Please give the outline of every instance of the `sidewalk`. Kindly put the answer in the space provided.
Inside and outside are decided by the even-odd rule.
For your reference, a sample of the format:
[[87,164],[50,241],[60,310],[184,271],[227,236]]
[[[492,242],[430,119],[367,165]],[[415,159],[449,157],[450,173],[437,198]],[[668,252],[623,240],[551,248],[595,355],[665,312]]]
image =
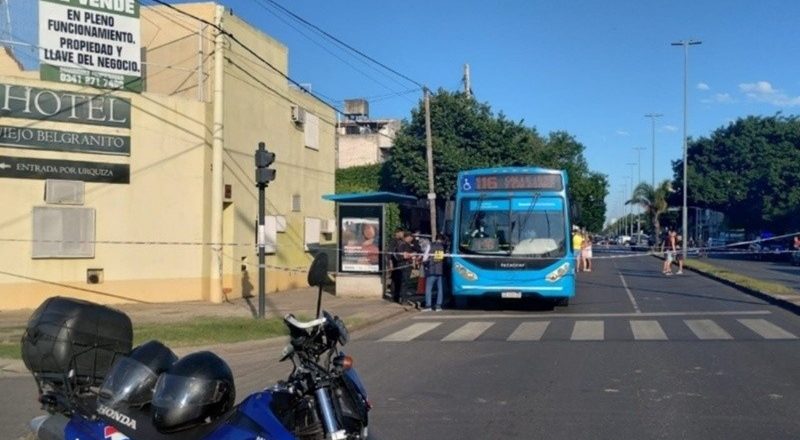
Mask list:
[[[197,301],[173,303],[145,304],[120,304],[111,306],[128,314],[134,324],[165,323],[187,321],[197,317],[255,317],[258,309],[258,297],[245,299],[239,298],[226,303],[219,304]],[[347,298],[339,297],[323,292],[322,309],[353,323],[347,328],[352,332],[391,318],[406,312],[406,308],[387,300],[364,298]],[[316,288],[306,288],[288,291],[266,294],[266,318],[281,317],[289,313],[299,316],[313,317],[316,310],[317,292]],[[15,311],[0,311],[0,337],[7,340],[12,340],[20,337],[33,310],[17,310]],[[283,344],[285,337],[278,337],[271,340],[247,341],[216,346],[192,347],[181,347],[175,351],[182,354],[201,349],[211,349],[224,357],[226,353],[234,354],[239,351],[248,349],[255,344],[268,346]],[[21,360],[0,358],[0,378],[29,374]]]

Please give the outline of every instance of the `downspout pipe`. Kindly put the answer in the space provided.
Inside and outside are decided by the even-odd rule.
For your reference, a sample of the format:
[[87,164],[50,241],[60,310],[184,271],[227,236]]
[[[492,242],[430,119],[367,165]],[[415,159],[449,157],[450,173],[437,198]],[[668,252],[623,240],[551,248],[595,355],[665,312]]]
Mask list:
[[[224,35],[218,31],[215,38],[214,63],[213,121],[212,159],[211,206],[211,229],[210,240],[213,244],[210,259],[210,281],[209,300],[214,303],[219,303],[223,302],[222,272],[223,268],[222,246],[223,234],[222,228],[223,204],[223,155],[224,139],[223,135],[224,107]],[[215,24],[221,28],[223,26],[224,6],[216,4],[215,17]]]

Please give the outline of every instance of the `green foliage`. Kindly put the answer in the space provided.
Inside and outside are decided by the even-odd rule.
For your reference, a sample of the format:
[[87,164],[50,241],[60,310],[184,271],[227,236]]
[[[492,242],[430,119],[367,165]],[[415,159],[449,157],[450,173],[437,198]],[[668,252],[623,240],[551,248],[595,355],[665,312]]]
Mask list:
[[[583,155],[584,146],[568,133],[556,132],[544,138],[533,128],[506,118],[502,113],[495,115],[488,104],[479,102],[461,93],[452,93],[441,89],[431,97],[431,124],[433,136],[433,149],[435,188],[439,204],[454,196],[457,174],[461,170],[507,166],[537,166],[566,170],[569,177],[571,196],[581,212],[580,224],[593,231],[601,230],[604,218],[607,181],[605,176],[590,171]],[[428,192],[424,110],[421,102],[412,112],[411,118],[398,133],[390,160],[386,164],[386,173],[383,180],[384,188],[423,197]]]
[[[800,227],[800,162],[800,119],[796,116],[787,117],[779,114],[769,117],[748,116],[714,131],[710,136],[691,141],[688,150],[688,204],[715,209],[725,213],[732,227],[742,227],[753,231],[768,229],[776,232],[794,230]],[[673,163],[676,178],[675,189],[682,189],[682,161],[678,160]]]
[[346,193],[379,191],[381,179],[381,164],[358,166],[337,170],[335,178],[335,192],[338,194]]

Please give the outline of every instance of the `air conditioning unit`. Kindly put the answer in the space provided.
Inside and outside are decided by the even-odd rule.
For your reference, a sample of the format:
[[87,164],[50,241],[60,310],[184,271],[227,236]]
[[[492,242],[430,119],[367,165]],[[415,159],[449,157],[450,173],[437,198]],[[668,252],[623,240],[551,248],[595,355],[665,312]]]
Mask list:
[[299,106],[292,106],[292,115],[291,113],[292,121],[298,124],[304,124],[306,120],[306,113],[305,109]]
[[321,225],[321,232],[324,233],[331,234],[335,233],[336,229],[336,220],[334,219],[325,219],[327,220],[322,220]]
[[47,179],[45,185],[45,202],[49,204],[80,205],[84,204],[85,184],[83,181],[60,180],[54,179]]

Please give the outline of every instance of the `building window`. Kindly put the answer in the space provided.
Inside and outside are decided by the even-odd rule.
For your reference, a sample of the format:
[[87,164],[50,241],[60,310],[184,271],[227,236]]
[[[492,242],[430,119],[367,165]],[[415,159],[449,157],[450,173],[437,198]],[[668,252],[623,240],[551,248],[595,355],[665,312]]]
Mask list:
[[319,150],[319,118],[315,115],[311,113],[307,112],[305,117],[304,138],[304,144],[307,148],[315,150]]
[[95,210],[91,208],[44,207],[33,207],[33,241],[32,258],[94,258],[95,249],[94,245],[95,237]]
[[295,212],[300,212],[301,210],[301,196],[298,194],[296,194],[292,196],[292,211]]

